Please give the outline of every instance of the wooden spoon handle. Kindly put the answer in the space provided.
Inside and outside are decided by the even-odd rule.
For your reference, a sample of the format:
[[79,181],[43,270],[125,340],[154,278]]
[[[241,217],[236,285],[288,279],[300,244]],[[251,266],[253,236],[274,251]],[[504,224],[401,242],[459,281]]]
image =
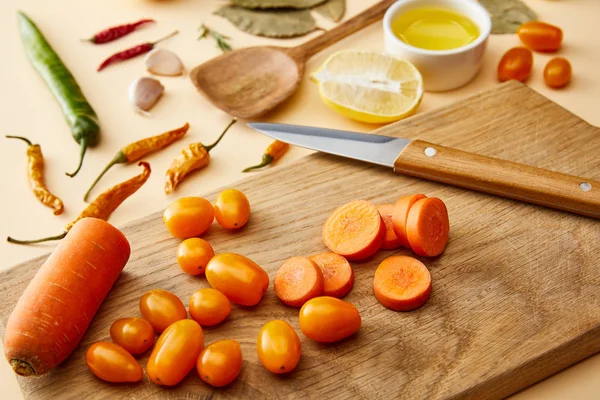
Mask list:
[[600,183],[566,174],[551,171],[512,162],[469,153],[418,140],[414,140],[402,151],[395,162],[394,171],[400,173],[523,201],[600,219]]
[[379,20],[390,6],[398,0],[385,0],[378,3],[340,25],[301,45],[290,49],[289,54],[295,58],[304,61],[310,58],[315,54],[333,44],[355,32]]

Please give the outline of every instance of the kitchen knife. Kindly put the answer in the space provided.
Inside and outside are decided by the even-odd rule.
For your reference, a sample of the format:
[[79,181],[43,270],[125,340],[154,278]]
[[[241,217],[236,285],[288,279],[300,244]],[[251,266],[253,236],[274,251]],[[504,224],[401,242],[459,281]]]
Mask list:
[[394,168],[395,172],[536,204],[595,218],[600,218],[600,182],[480,155],[449,148],[423,141],[304,126],[262,123],[249,123],[248,126],[275,139],[310,149]]

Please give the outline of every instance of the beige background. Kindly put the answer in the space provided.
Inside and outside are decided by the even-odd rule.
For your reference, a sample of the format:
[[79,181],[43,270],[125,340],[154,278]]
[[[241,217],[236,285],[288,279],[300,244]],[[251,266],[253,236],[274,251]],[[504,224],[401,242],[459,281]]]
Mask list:
[[[151,118],[134,114],[128,102],[127,89],[132,80],[146,74],[142,61],[138,59],[95,73],[96,67],[107,55],[132,45],[157,39],[175,29],[181,31],[177,37],[161,45],[178,53],[188,69],[220,53],[212,41],[197,41],[197,28],[202,22],[233,38],[234,47],[275,43],[285,46],[301,43],[308,38],[276,41],[253,37],[238,31],[227,22],[210,15],[224,0],[107,0],[99,1],[53,0],[3,0],[0,4],[0,34],[2,38],[3,60],[0,66],[0,118],[3,134],[25,135],[42,146],[47,161],[47,185],[66,202],[66,213],[56,218],[32,196],[24,175],[25,147],[21,142],[2,140],[0,145],[1,181],[3,195],[0,199],[0,236],[12,235],[19,238],[35,238],[60,233],[64,224],[74,218],[84,207],[82,196],[89,184],[119,148],[135,140],[177,127],[188,121],[192,127],[184,141],[148,158],[154,172],[147,184],[112,215],[111,222],[119,225],[161,209],[180,196],[196,194],[242,179],[241,168],[258,162],[269,139],[238,123],[212,153],[213,158],[209,167],[191,177],[172,196],[165,196],[162,190],[164,170],[184,144],[193,141],[212,142],[230,118],[199,96],[187,78],[160,78],[166,89],[165,96],[153,110]],[[537,11],[542,19],[561,26],[565,33],[565,44],[560,53],[572,62],[575,78],[566,90],[550,90],[543,85],[542,70],[550,56],[536,53],[533,76],[528,83],[533,88],[592,124],[599,126],[598,97],[600,90],[600,42],[596,36],[600,5],[599,0],[527,0],[528,4]],[[37,24],[75,75],[102,122],[102,143],[88,153],[82,171],[72,180],[63,174],[76,166],[78,150],[53,99],[25,58],[17,31],[15,13],[18,8],[26,11]],[[595,400],[600,392],[600,356],[595,356],[578,364],[515,396],[517,400],[574,398]],[[367,131],[376,127],[355,123],[329,111],[320,101],[315,86],[306,78],[299,91],[285,104],[263,120]],[[495,69],[502,52],[520,43],[515,35],[491,36],[484,68],[474,82],[459,90],[441,94],[426,93],[419,112],[430,110],[495,85]],[[78,40],[110,25],[137,20],[143,17],[154,17],[159,23],[111,44],[100,46],[82,43]],[[348,48],[383,49],[381,26],[379,22],[312,58],[306,71],[311,72],[333,51]],[[0,269],[50,251],[55,244],[24,247],[0,241]],[[16,380],[7,363],[0,360],[0,399],[22,398]],[[137,166],[117,167],[102,180],[95,194],[139,172]],[[373,4],[374,0],[349,0],[348,17]],[[307,154],[306,150],[295,148],[281,161],[285,163]],[[328,21],[319,18],[320,27],[328,28],[334,25]]]

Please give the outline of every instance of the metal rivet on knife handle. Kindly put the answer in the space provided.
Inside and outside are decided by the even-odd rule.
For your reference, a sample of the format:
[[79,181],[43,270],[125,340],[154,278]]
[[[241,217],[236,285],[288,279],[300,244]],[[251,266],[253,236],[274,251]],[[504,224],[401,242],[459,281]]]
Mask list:
[[586,182],[582,182],[579,186],[581,190],[585,192],[589,192],[592,188],[592,185],[590,183]]
[[424,151],[424,154],[428,157],[432,157],[436,155],[437,154],[437,150],[435,148],[431,147],[427,147]]

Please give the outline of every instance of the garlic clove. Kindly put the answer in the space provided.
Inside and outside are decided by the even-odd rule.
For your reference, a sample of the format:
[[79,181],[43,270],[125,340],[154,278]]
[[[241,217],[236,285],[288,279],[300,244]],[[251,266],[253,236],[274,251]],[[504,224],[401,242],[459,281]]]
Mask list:
[[145,64],[148,72],[155,75],[170,76],[181,76],[184,71],[183,63],[177,55],[171,51],[162,49],[155,49],[148,53],[145,59]]
[[143,114],[148,114],[147,112],[153,107],[160,98],[164,91],[164,86],[156,79],[148,77],[144,77],[135,80],[130,86],[129,91],[129,100],[136,110],[137,111]]

